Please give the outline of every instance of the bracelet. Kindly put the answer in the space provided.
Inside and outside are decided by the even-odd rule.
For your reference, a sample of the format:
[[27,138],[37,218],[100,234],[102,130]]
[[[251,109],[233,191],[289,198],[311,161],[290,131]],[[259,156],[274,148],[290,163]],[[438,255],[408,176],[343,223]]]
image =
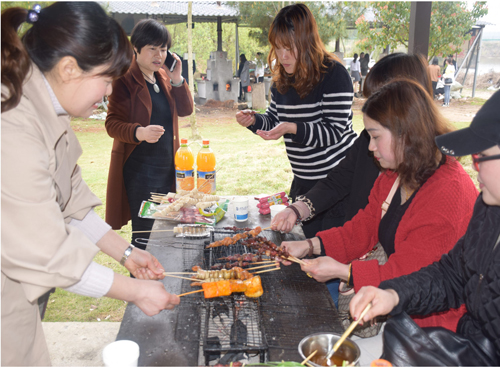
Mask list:
[[312,257],[313,253],[314,247],[311,240],[310,239],[306,239],[306,241],[307,241],[309,245],[308,254],[309,257]]
[[290,209],[296,214],[297,219],[296,221],[296,225],[300,224],[301,222],[301,217],[299,212],[297,208],[296,209],[293,205],[290,205],[286,207]]
[[120,262],[120,263],[123,267],[125,263],[131,254],[134,248],[135,247],[131,244],[130,244],[125,251]]
[[350,286],[351,282],[352,270],[352,263],[350,263],[348,269],[348,275],[346,285],[349,286]]
[[173,83],[171,79],[170,82],[173,87],[178,87],[182,86],[182,85],[184,82],[184,78],[185,77],[181,76],[181,79],[180,83],[176,84]]

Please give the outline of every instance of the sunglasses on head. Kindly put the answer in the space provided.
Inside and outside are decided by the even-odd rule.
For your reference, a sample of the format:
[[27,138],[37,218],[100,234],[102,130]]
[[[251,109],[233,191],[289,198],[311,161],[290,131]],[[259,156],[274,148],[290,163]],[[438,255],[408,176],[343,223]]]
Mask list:
[[489,156],[485,157],[479,157],[479,154],[472,154],[472,161],[474,166],[476,170],[479,170],[479,163],[490,160],[500,159],[500,154],[496,155]]

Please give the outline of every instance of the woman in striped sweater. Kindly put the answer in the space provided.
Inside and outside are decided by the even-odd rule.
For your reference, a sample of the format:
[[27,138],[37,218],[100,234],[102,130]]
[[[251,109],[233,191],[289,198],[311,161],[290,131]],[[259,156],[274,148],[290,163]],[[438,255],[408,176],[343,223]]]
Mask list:
[[[352,109],[353,89],[351,79],[346,69],[333,54],[327,52],[319,36],[315,20],[308,8],[302,4],[295,4],[282,8],[272,23],[269,34],[271,49],[268,60],[273,76],[272,97],[270,105],[265,114],[261,115],[249,110],[240,111],[236,115],[237,122],[266,140],[275,140],[283,136],[294,176],[290,192],[292,200],[308,191],[320,180],[326,177],[329,171],[342,160],[357,136],[352,127]],[[315,228],[316,223],[322,224],[320,219],[304,226],[304,233],[313,236],[321,227]]]

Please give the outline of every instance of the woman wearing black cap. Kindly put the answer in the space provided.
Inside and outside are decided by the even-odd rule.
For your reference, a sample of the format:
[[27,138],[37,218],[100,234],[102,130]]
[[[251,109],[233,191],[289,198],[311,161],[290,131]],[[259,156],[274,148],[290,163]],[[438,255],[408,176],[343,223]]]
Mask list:
[[[500,111],[500,91],[487,101],[475,117],[470,127],[437,137],[435,141],[445,155],[462,156],[471,154],[474,167],[478,172],[481,193],[475,205],[473,214],[466,233],[448,254],[443,255],[441,260],[409,275],[382,282],[378,288],[370,287],[362,288],[353,299],[350,306],[352,316],[357,317],[370,301],[373,307],[362,319],[363,324],[377,316],[388,314],[394,317],[387,322],[384,334],[384,353],[382,357],[400,366],[500,366],[500,360]],[[419,328],[406,314],[425,314],[442,311],[459,306],[465,302],[467,311],[459,322],[456,333],[440,328]]]

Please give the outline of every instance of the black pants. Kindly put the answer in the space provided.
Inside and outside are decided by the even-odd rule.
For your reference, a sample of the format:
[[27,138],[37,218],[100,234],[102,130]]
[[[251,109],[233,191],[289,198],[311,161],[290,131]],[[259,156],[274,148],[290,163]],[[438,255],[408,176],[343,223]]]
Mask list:
[[[166,193],[171,191],[175,175],[171,172],[171,168],[165,167],[165,168],[149,166],[138,162],[129,158],[125,164],[123,171],[124,181],[131,213],[132,231],[150,231],[154,223],[153,219],[140,218],[139,213],[140,207],[143,201],[147,201],[151,196],[151,192]],[[150,233],[132,233],[132,244],[142,249],[146,248],[145,244],[149,238]],[[140,244],[136,241],[138,238],[143,239]],[[172,173],[172,176],[166,174]]]

